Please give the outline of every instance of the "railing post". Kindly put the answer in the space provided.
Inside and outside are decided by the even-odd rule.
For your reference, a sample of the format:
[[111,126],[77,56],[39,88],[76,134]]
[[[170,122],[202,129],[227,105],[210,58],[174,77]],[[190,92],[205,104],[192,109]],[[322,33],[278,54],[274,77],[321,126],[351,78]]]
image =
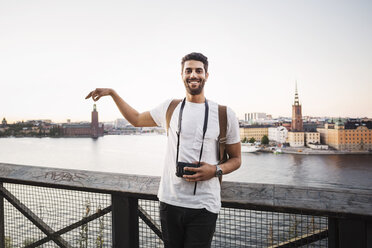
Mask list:
[[112,227],[113,247],[123,247],[134,248],[139,247],[139,226],[138,203],[138,198],[124,197],[118,194],[112,194]]
[[[5,222],[4,205],[4,199],[0,192],[0,247],[5,247]],[[0,181],[0,186],[1,188],[2,184]]]
[[360,248],[371,247],[371,239],[367,237],[371,234],[370,225],[372,224],[363,218],[329,218],[329,247],[332,248],[349,248],[347,247]]
[[329,217],[328,220],[328,247],[331,248],[337,248],[339,247],[339,243],[338,219]]

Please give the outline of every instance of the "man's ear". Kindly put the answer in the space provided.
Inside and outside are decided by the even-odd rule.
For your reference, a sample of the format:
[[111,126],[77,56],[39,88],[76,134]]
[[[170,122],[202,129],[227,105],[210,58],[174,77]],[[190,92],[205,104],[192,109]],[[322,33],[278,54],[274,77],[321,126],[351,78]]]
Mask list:
[[207,71],[206,74],[205,79],[207,80],[209,76],[209,73]]

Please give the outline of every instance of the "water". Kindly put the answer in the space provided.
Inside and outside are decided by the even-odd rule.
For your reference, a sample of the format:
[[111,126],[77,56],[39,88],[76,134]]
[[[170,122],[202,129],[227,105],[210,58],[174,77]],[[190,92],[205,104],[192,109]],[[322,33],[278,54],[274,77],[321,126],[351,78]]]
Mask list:
[[[155,135],[151,136],[106,136],[95,140],[88,138],[0,138],[0,162],[28,165],[96,171],[160,176],[162,172],[166,142],[166,136]],[[320,187],[325,188],[372,189],[372,155],[298,155],[284,154],[276,155],[269,153],[244,153],[242,157],[242,165],[240,169],[224,177],[224,181],[233,181]],[[253,247],[262,246],[267,246],[270,236],[275,242],[290,239],[291,231],[297,223],[304,234],[309,231],[305,228],[323,228],[327,226],[327,220],[321,217],[300,216],[298,220],[293,221],[294,215],[256,211],[234,210],[227,209],[226,213],[222,209],[219,217],[214,244],[226,244],[219,246],[232,247],[247,247],[249,242]],[[95,199],[90,203],[93,213],[99,206],[103,208],[110,204],[110,197],[104,196],[97,198],[97,194],[86,192],[58,190],[54,189],[33,188],[11,184],[6,186],[36,214],[56,230],[73,223],[83,216],[86,210],[87,199]],[[6,221],[6,236],[12,237],[13,244],[18,248],[27,238],[44,237],[39,230],[9,204],[5,204]],[[146,247],[162,247],[151,231],[145,232],[146,225],[141,224],[141,244],[149,243]],[[110,215],[106,215],[104,222],[104,247],[110,247],[111,242]],[[81,235],[81,227],[63,235],[72,244],[77,245]],[[89,224],[89,230],[90,236],[96,237],[100,229],[98,220]],[[159,224],[156,207],[144,204],[144,208],[148,213],[152,213]],[[327,247],[327,239],[320,241],[321,247]],[[315,220],[316,226],[307,226]],[[54,201],[48,201],[52,195]],[[45,247],[56,247],[51,244]],[[89,242],[95,242],[94,238]],[[159,244],[154,245],[155,240]]]
[[[162,173],[166,142],[166,136],[159,135],[134,136],[105,136],[96,140],[89,138],[0,138],[0,162],[27,165],[32,165],[49,167],[120,173],[158,176]],[[231,181],[307,186],[326,188],[363,189],[372,189],[372,155],[300,155],[284,154],[276,155],[269,153],[243,153],[241,169],[224,176],[224,180]]]

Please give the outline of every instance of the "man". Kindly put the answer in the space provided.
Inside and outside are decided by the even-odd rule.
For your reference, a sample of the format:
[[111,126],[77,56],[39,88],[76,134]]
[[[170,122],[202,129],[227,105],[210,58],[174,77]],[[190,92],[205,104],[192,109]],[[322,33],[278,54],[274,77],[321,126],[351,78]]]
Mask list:
[[[199,53],[191,53],[182,58],[182,70],[181,74],[186,90],[186,98],[178,104],[173,113],[169,125],[165,163],[158,194],[160,205],[160,216],[165,247],[177,248],[182,247],[210,247],[216,225],[217,215],[221,207],[220,190],[220,184],[217,176],[221,174],[227,174],[239,168],[241,163],[241,153],[238,121],[233,111],[227,107],[227,120],[226,149],[229,159],[225,162],[218,165],[217,146],[217,140],[219,133],[218,104],[206,99],[204,93],[204,86],[208,78],[208,58]],[[160,126],[166,127],[166,113],[172,100],[168,100],[152,110],[144,113],[139,113],[124,101],[114,90],[99,88],[89,93],[86,98],[92,97],[95,102],[103,96],[111,96],[124,117],[135,127]],[[182,171],[182,165],[186,166]]]

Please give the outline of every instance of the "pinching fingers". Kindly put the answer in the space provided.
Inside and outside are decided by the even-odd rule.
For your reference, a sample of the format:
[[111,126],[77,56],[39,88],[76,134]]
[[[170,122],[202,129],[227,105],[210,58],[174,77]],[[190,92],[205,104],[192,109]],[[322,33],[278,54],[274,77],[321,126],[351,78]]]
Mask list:
[[90,98],[92,95],[94,91],[92,91],[84,98],[86,99]]

